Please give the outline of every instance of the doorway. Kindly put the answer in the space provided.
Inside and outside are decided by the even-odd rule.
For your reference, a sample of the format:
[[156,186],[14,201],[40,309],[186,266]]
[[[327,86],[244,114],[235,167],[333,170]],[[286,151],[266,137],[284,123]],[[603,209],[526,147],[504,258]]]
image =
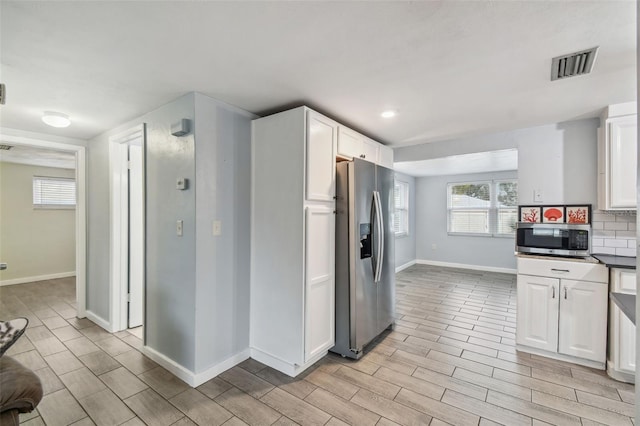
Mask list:
[[110,138],[111,207],[111,249],[112,281],[111,285],[112,299],[112,318],[114,331],[142,327],[144,320],[144,264],[145,260],[144,207],[144,160],[145,126],[142,124]]
[[51,150],[69,153],[75,155],[76,206],[75,213],[75,238],[76,308],[78,318],[83,318],[87,316],[86,311],[86,161],[84,141],[69,139],[69,143],[65,142],[54,142],[46,139],[46,135],[30,134],[26,137],[22,132],[2,129],[2,140],[4,144]]

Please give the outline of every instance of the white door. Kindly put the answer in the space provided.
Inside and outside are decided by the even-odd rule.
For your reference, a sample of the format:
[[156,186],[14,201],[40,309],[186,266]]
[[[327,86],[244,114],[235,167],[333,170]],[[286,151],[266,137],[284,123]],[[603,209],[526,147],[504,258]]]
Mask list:
[[335,152],[337,131],[337,127],[336,123],[321,115],[312,111],[308,111],[307,122],[306,165],[306,199],[310,201],[333,201],[335,194]]
[[636,351],[636,327],[618,307],[612,304],[612,315],[614,323],[611,329],[618,334],[614,337],[613,342],[617,342],[617,346],[614,351],[616,359],[614,360],[617,370],[632,374],[635,373],[636,365],[635,355]]
[[605,362],[606,354],[607,310],[608,284],[569,280],[562,279],[560,283],[561,290],[560,309],[558,352],[564,354],[601,362]]
[[335,220],[335,216],[332,208],[323,206],[312,206],[306,208],[305,257],[306,280],[305,291],[305,363],[316,355],[335,345]]
[[143,293],[144,271],[144,214],[143,191],[143,162],[142,147],[138,145],[129,145],[129,281],[128,328],[137,327],[143,325]]
[[611,161],[610,165],[611,177],[610,185],[611,201],[611,208],[623,208],[636,209],[637,142],[637,119],[635,115],[610,119],[609,126],[610,147]]
[[558,336],[559,284],[559,279],[518,274],[517,279],[517,315],[516,342],[520,344],[553,352],[557,352]]

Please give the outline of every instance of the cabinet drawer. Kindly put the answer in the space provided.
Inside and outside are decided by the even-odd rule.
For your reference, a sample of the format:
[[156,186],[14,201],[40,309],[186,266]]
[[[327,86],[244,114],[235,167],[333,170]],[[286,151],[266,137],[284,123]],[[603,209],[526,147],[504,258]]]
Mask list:
[[522,274],[538,276],[542,276],[583,281],[600,282],[598,283],[608,284],[608,270],[606,266],[598,264],[550,259],[527,259],[522,257],[518,257],[517,262],[518,274]]

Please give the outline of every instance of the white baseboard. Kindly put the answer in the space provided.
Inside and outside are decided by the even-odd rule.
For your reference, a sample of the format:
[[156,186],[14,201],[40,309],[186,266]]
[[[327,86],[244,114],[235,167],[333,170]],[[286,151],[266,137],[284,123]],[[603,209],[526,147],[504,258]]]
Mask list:
[[412,261],[406,263],[400,266],[396,267],[395,272],[397,273],[412,266],[416,264],[416,260],[412,260]]
[[28,283],[53,279],[61,278],[72,277],[76,275],[75,270],[70,272],[66,272],[35,276],[31,276],[27,277],[19,278],[4,280],[0,280],[0,286],[3,286],[19,284]]
[[85,310],[86,316],[86,318],[93,322],[110,333],[113,333],[114,331],[110,323],[106,320],[89,310]]
[[494,267],[479,265],[474,265],[457,263],[436,261],[429,260],[417,259],[414,263],[437,266],[466,269],[500,273],[517,274],[517,269],[506,268]]
[[215,377],[221,373],[249,358],[250,351],[248,348],[239,353],[228,358],[220,363],[215,365],[200,373],[195,373],[165,356],[149,346],[143,346],[143,353],[151,359],[163,367],[190,386],[196,387]]
[[291,377],[295,377],[310,367],[316,362],[327,355],[328,351],[324,351],[317,354],[302,365],[292,364],[270,354],[255,348],[251,348],[250,351],[251,358],[285,374]]
[[196,387],[219,375],[220,374],[225,371],[244,361],[250,357],[250,349],[246,347],[246,349],[209,368],[203,372],[195,374],[193,387]]

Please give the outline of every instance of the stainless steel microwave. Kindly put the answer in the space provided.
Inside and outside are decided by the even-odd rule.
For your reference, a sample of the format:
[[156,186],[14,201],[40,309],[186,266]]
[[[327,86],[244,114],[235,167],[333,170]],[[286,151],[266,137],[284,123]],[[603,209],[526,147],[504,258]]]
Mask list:
[[547,254],[563,256],[585,257],[590,255],[591,239],[591,226],[583,224],[564,224],[532,223],[518,222],[516,230],[516,252],[521,253]]

